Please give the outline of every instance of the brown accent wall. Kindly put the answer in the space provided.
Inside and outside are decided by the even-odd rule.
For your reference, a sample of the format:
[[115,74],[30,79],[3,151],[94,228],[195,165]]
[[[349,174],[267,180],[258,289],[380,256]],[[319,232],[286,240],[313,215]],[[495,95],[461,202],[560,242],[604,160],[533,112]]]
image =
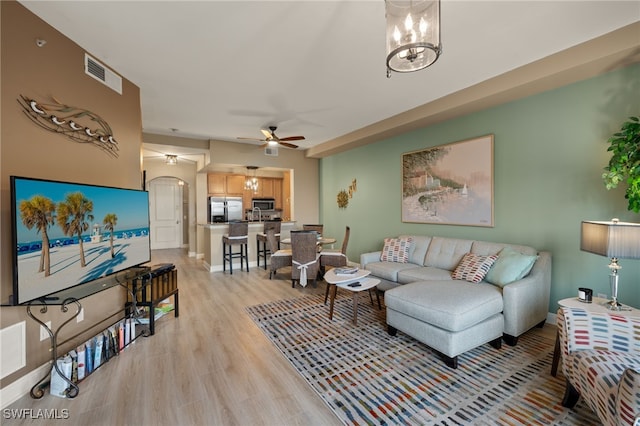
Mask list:
[[[142,131],[139,88],[123,78],[123,91],[121,95],[84,73],[84,58],[85,50],[14,1],[1,1],[0,6],[0,55],[1,59],[0,80],[1,98],[0,121],[0,301],[6,305],[12,292],[12,273],[9,176],[13,175],[139,189],[142,181],[141,160]],[[61,103],[85,109],[97,114],[110,124],[119,146],[119,156],[114,158],[91,144],[82,144],[41,128],[27,118],[17,100],[20,94],[46,103],[55,98]],[[39,342],[39,325],[26,316],[26,308],[1,306],[0,311],[0,328],[26,320],[27,330],[27,366],[2,379],[0,387],[5,387],[49,360],[49,341]],[[124,296],[121,288],[115,288],[82,300],[86,319],[78,325],[73,322],[61,338],[75,334],[80,328],[99,320],[123,306]],[[41,316],[44,321],[51,320],[54,329],[65,320],[59,309],[53,308]],[[37,37],[48,42],[42,48],[36,45]],[[87,52],[106,65],[105,61]]]

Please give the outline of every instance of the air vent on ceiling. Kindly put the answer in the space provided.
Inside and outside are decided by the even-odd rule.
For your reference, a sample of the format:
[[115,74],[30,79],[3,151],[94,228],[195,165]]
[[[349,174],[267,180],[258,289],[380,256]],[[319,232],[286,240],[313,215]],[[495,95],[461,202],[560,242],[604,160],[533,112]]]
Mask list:
[[270,156],[278,156],[278,147],[276,146],[268,146],[266,147],[265,148],[265,155]]
[[85,53],[85,73],[90,76],[101,82],[120,94],[122,94],[122,78],[95,59]]

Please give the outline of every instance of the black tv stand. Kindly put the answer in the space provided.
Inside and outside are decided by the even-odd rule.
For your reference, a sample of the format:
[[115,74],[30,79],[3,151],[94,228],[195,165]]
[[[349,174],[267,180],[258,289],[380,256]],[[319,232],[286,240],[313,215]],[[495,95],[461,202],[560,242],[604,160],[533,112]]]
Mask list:
[[155,309],[160,302],[172,296],[174,297],[174,316],[179,317],[179,294],[177,282],[177,271],[174,264],[166,263],[152,266],[149,271],[136,277],[127,283],[128,287],[128,298],[125,307],[128,313],[134,312],[140,306],[148,308],[149,331],[151,335],[155,334]]

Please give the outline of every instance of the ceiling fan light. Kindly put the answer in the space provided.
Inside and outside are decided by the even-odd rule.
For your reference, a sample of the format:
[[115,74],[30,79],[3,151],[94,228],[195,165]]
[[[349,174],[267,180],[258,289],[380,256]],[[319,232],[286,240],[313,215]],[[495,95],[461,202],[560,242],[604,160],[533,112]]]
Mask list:
[[268,146],[277,146],[278,144],[278,142],[276,140],[272,139],[268,141],[267,142]]
[[441,53],[440,28],[440,0],[416,0],[412,1],[400,0],[385,0],[386,22],[386,31],[387,75],[390,76],[390,71],[403,73],[416,71],[428,67],[438,59]]

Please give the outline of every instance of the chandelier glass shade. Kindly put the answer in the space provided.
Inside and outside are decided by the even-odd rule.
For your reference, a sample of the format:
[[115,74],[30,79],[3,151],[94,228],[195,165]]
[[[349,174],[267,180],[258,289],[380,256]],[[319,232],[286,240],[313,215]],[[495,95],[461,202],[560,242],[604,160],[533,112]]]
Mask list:
[[[258,189],[259,182],[256,176],[256,171],[258,167],[256,166],[247,166],[248,172],[245,182],[245,189],[251,191],[255,193],[259,190]],[[252,177],[250,174],[253,173]]]
[[386,30],[387,76],[389,77],[391,71],[403,73],[416,71],[426,68],[435,62],[441,54],[440,27],[440,0],[432,1],[419,0],[405,1],[385,0],[386,22]]

